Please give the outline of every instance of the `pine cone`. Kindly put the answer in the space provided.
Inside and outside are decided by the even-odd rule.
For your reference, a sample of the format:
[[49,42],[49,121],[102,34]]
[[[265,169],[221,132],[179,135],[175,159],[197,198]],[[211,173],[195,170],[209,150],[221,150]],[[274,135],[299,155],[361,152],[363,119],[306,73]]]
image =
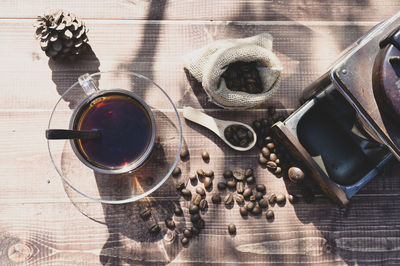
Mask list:
[[43,16],[38,16],[37,21],[34,25],[36,31],[35,35],[40,41],[41,50],[45,51],[46,55],[55,60],[64,58],[73,59],[83,51],[88,41],[87,34],[87,30],[85,24],[72,13],[60,10],[52,14],[46,14]]

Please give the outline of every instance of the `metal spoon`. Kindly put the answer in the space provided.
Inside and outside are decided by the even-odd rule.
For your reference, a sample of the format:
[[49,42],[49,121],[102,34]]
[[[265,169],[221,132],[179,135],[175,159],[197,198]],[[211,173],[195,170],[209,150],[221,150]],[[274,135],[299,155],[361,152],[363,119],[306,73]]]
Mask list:
[[56,129],[50,129],[46,130],[46,138],[49,139],[86,139],[97,138],[101,136],[101,131],[96,129],[94,130],[76,130]]
[[[216,119],[198,110],[191,107],[184,107],[183,112],[183,116],[187,119],[203,126],[211,130],[218,136],[229,146],[233,149],[240,151],[246,151],[251,149],[255,145],[257,141],[257,137],[255,131],[251,127],[246,124],[234,121],[229,121]],[[245,127],[251,131],[254,137],[253,141],[247,147],[243,147],[235,146],[228,141],[225,137],[224,131],[227,127],[233,125],[240,125]]]

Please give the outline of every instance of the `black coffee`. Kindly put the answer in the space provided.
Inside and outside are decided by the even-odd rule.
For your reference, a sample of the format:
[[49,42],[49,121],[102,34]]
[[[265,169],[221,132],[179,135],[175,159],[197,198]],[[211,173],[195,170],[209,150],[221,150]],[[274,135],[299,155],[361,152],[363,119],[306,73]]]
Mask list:
[[80,110],[77,116],[75,128],[79,130],[90,130],[97,129],[101,131],[101,137],[94,139],[86,139],[76,140],[75,144],[79,151],[86,160],[98,167],[106,169],[118,169],[124,167],[133,163],[143,155],[149,145],[151,138],[152,126],[150,117],[143,105],[133,98],[121,93],[111,92],[108,94],[104,94],[94,99]]

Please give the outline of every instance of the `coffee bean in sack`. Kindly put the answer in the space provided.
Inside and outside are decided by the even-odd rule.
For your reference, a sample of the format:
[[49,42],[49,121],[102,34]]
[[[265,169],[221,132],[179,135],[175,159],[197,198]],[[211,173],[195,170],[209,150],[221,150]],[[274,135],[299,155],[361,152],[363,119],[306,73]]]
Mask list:
[[227,70],[223,73],[221,77],[224,78],[227,88],[232,91],[241,91],[253,94],[262,93],[263,89],[256,62],[245,62],[240,61],[229,64]]

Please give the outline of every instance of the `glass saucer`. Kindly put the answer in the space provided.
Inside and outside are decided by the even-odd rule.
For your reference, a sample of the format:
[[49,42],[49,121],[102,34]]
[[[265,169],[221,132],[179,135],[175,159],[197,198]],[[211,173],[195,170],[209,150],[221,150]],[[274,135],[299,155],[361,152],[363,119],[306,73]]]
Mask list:
[[[182,126],[178,112],[174,104],[166,92],[158,85],[146,77],[132,72],[110,71],[108,72],[100,72],[90,75],[100,90],[123,89],[134,93],[147,103],[153,114],[156,126],[156,141],[151,155],[142,166],[130,172],[122,174],[105,174],[94,171],[79,160],[76,156],[69,140],[48,140],[48,148],[53,165],[62,179],[67,185],[80,194],[90,199],[104,203],[119,204],[131,202],[141,199],[158,189],[169,177],[179,161],[182,144]],[[72,114],[81,101],[88,97],[77,81],[62,94],[55,106],[49,120],[48,129],[68,129]]]

